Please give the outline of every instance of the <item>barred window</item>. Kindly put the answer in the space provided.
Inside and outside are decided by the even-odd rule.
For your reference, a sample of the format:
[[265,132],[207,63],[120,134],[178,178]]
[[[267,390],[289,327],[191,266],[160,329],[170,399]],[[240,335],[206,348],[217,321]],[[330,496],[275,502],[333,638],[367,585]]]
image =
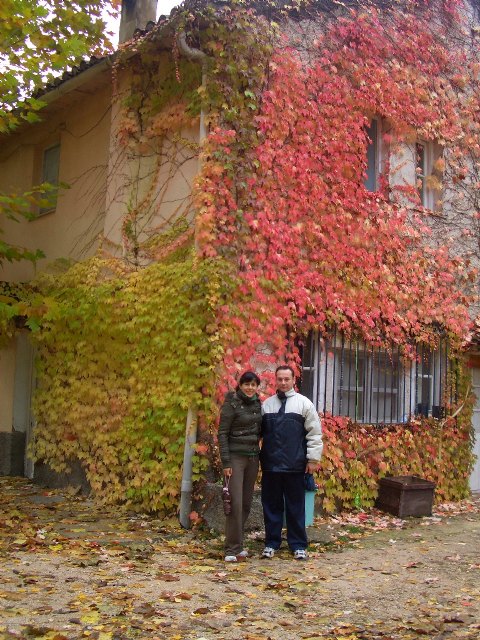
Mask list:
[[414,361],[405,360],[396,346],[388,350],[369,346],[364,341],[347,339],[337,332],[331,339],[324,339],[317,333],[312,332],[306,339],[302,349],[302,373],[300,391],[312,400],[319,412],[348,417],[357,422],[377,424],[386,423],[404,423],[413,415],[440,417],[444,415],[446,404],[453,401],[454,390],[450,382],[449,372],[451,367],[447,340],[441,340],[436,351],[426,346],[419,346]]

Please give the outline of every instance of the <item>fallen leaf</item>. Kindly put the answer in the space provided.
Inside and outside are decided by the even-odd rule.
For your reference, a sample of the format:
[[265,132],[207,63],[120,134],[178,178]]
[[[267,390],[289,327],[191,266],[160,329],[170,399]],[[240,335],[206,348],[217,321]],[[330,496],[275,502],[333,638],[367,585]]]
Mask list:
[[162,581],[169,582],[179,581],[181,579],[177,576],[175,576],[171,574],[157,574],[156,577],[157,579]]

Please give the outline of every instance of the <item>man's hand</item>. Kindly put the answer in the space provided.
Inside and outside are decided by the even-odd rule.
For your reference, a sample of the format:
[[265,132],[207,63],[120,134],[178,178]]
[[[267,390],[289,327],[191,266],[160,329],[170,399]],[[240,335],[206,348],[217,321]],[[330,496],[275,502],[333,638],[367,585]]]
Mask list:
[[312,474],[316,471],[317,471],[319,467],[319,463],[317,462],[309,461],[306,466],[305,473],[309,473]]
[[232,468],[230,467],[226,468],[224,468],[223,471],[224,477],[230,477],[232,474]]

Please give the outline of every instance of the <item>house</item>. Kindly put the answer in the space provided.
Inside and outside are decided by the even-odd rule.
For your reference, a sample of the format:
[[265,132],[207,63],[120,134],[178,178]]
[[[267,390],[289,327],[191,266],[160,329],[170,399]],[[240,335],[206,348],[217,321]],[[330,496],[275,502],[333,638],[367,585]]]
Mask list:
[[[116,55],[89,61],[45,89],[43,122],[24,127],[2,140],[0,190],[22,192],[43,181],[68,184],[50,209],[41,208],[35,221],[5,224],[6,240],[43,251],[47,257],[36,265],[17,263],[3,265],[6,306],[17,307],[17,316],[38,318],[39,329],[33,333],[7,315],[7,337],[0,351],[2,472],[36,475],[28,445],[33,435],[35,455],[60,473],[79,465],[97,494],[105,500],[128,500],[144,508],[167,509],[178,502],[181,462],[186,441],[184,468],[195,466],[181,481],[188,500],[192,481],[201,475],[215,446],[211,435],[219,377],[232,385],[240,368],[256,365],[267,381],[272,364],[287,359],[300,370],[300,388],[315,404],[336,429],[345,429],[346,460],[363,461],[353,474],[369,477],[364,504],[372,499],[373,483],[379,472],[408,470],[429,473],[441,468],[442,494],[454,498],[466,494],[471,466],[468,370],[460,375],[457,356],[467,333],[476,254],[475,163],[478,157],[477,63],[478,6],[457,1],[405,8],[304,2],[295,9],[264,3],[189,2],[155,22],[155,3],[123,3],[124,44]],[[363,488],[348,479],[353,463],[344,464],[340,481],[334,471],[342,444],[340,435],[326,458],[326,474],[332,476],[331,497],[350,505],[362,498]],[[388,456],[364,458],[381,429],[389,443],[420,441],[414,464],[409,448],[397,466]],[[30,282],[43,301],[14,291],[14,283]],[[471,489],[480,489],[480,468],[477,462],[471,476]],[[136,4],[142,21],[132,34]],[[475,387],[480,364],[471,356]],[[447,455],[444,438],[458,438]],[[447,416],[465,405],[456,422]],[[32,386],[36,385],[34,411],[30,411]],[[34,347],[37,355],[36,377],[32,365]],[[461,471],[448,471],[462,459]]]

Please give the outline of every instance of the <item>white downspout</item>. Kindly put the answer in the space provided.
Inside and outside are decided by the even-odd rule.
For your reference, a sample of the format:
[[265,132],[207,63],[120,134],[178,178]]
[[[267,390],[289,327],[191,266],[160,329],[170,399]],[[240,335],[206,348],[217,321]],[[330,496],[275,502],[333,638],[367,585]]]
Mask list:
[[[202,88],[206,89],[207,67],[207,55],[199,49],[193,48],[187,44],[185,31],[182,30],[177,36],[177,42],[179,50],[186,58],[195,61],[200,62],[202,66]],[[203,108],[200,113],[199,141],[200,145],[206,137],[205,120],[205,114]]]
[[197,419],[196,410],[190,407],[187,414],[184,451],[180,504],[179,511],[179,519],[181,526],[187,529],[191,527],[191,521],[189,516],[191,512],[192,494],[192,459],[195,452],[195,447],[197,439]]
[[[192,461],[197,440],[197,412],[195,407],[190,406],[188,410],[186,422],[184,452],[179,513],[179,519],[181,526],[187,529],[191,527],[192,523],[189,516],[192,509]],[[201,50],[192,48],[187,44],[185,31],[181,31],[177,36],[177,42],[179,50],[185,57],[191,60],[201,62],[202,66],[202,87],[205,88],[206,84],[206,79],[207,55]],[[199,137],[199,144],[201,145],[206,136],[205,117],[203,107],[200,114]]]

